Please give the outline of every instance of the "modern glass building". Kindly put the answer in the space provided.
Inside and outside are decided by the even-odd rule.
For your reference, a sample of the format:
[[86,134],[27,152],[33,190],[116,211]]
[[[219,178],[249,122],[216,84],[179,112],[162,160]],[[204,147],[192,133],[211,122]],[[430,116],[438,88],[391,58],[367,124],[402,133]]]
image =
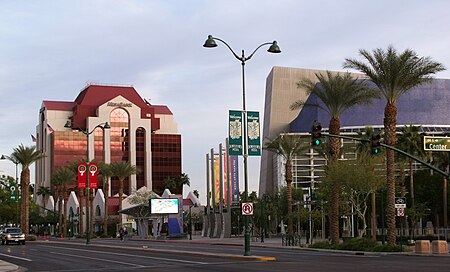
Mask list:
[[[144,186],[158,194],[162,194],[164,189],[162,183],[165,178],[180,176],[182,167],[181,156],[181,136],[178,132],[174,116],[168,107],[164,105],[153,105],[141,97],[135,89],[131,86],[87,85],[79,94],[74,101],[43,101],[39,114],[39,122],[36,128],[36,139],[37,149],[43,152],[46,158],[39,160],[36,164],[36,172],[35,191],[42,187],[52,188],[51,180],[52,174],[58,167],[65,166],[77,160],[88,158],[95,161],[108,163],[120,161],[128,161],[140,170],[138,174],[132,176],[124,182],[124,194],[129,195]],[[110,214],[117,214],[118,206],[118,200],[115,196],[119,190],[119,181],[111,178],[108,191],[103,193],[111,197],[108,201],[109,210]],[[78,194],[77,184],[75,180],[68,185],[67,196],[72,190]],[[42,196],[38,196],[36,200],[40,205],[46,207],[50,205]],[[64,127],[67,121],[71,121],[72,129]],[[106,122],[110,125],[111,129],[101,129]],[[99,183],[99,190],[104,190],[103,184]],[[93,132],[88,136],[84,132]],[[173,193],[182,193],[180,189]]]
[[[327,133],[330,115],[320,108],[321,101],[314,95],[309,96],[305,90],[297,87],[297,83],[303,79],[317,80],[314,73],[325,73],[325,71],[298,68],[280,67],[274,67],[267,78],[266,85],[264,120],[263,131],[263,139],[274,139],[282,133],[294,133],[308,141],[310,138],[309,133],[314,119],[322,123],[323,131]],[[450,99],[450,79],[435,79],[430,83],[417,87],[408,92],[399,99],[397,103],[398,108],[397,125],[398,130],[407,125],[421,126],[423,132],[432,135],[438,135],[450,131],[450,108],[447,103]],[[358,132],[362,132],[369,126],[377,130],[383,129],[384,108],[386,104],[385,98],[373,100],[372,104],[355,106],[345,112],[340,118],[341,135],[356,136]],[[311,148],[309,151],[295,159],[293,163],[293,186],[300,187],[310,187],[322,177],[326,160]],[[275,153],[263,149],[261,161],[259,195],[276,191],[283,185],[284,179],[283,164]],[[293,112],[288,108],[295,100],[303,100],[310,104],[317,104],[319,107],[305,107]],[[342,158],[352,158],[357,154],[348,147]],[[351,140],[342,140],[343,145],[354,145]],[[363,74],[352,74],[356,77],[363,78]]]

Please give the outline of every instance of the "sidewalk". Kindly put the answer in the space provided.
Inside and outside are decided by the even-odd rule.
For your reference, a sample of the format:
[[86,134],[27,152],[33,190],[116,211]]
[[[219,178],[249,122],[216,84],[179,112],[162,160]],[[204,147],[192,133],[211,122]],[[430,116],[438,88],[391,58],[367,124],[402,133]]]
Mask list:
[[16,265],[0,260],[0,272],[6,272],[17,271],[21,271],[19,267]]

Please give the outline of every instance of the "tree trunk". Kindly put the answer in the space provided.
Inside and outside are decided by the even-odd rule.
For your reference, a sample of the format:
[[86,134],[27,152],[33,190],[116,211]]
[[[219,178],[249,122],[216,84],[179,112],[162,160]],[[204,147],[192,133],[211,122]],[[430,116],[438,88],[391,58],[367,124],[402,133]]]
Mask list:
[[293,235],[293,228],[292,209],[292,169],[291,160],[287,158],[286,165],[286,176],[287,192],[288,220],[288,235]]
[[[396,238],[395,201],[395,155],[394,150],[388,149],[386,151],[386,165],[387,171],[386,175],[387,199],[387,205],[386,209],[387,219],[387,243],[392,246],[396,244]],[[396,126],[397,108],[395,103],[388,103],[385,108],[384,128],[385,130],[385,144],[394,147],[396,143]]]
[[79,189],[79,216],[78,214],[79,220],[79,235],[82,236],[83,236],[84,230],[84,224],[83,203],[84,189]]
[[[339,184],[336,183],[332,185],[330,204],[330,237],[332,243],[337,244],[340,242],[339,220],[340,216],[339,207],[339,195],[340,193],[339,188]],[[334,162],[339,159],[340,147],[340,142],[339,138],[329,137],[329,150],[331,161]],[[340,134],[340,121],[336,118],[331,118],[329,125],[329,130],[331,134],[338,135]]]
[[371,195],[372,210],[371,219],[371,232],[372,240],[376,241],[377,239],[377,225],[376,206],[376,194],[374,191]]
[[[124,184],[124,180],[119,180],[119,211],[122,210],[123,191]],[[119,212],[119,227],[122,227],[123,222],[122,221],[122,216]]]
[[104,220],[103,225],[104,223],[103,229],[104,227],[104,232],[105,238],[108,234],[107,230],[108,228],[108,217],[109,219],[108,212],[108,207],[109,189],[109,180],[107,179],[105,183],[104,190],[105,203],[104,212]]
[[62,201],[62,197],[61,190],[60,188],[58,195],[58,220],[59,226],[58,231],[58,235],[60,238],[63,233],[63,214]]
[[413,160],[411,159],[409,159],[409,172],[410,188],[411,206],[414,210],[415,204],[414,187],[413,169]]
[[21,209],[20,223],[22,232],[28,237],[29,231],[29,194],[30,176],[30,172],[29,168],[26,168],[22,170],[21,175],[21,188],[20,211]]
[[67,188],[65,184],[63,187],[63,194],[62,192],[64,203],[64,208],[62,212],[63,216],[63,233],[64,237],[67,237],[67,198],[66,200],[67,194]]

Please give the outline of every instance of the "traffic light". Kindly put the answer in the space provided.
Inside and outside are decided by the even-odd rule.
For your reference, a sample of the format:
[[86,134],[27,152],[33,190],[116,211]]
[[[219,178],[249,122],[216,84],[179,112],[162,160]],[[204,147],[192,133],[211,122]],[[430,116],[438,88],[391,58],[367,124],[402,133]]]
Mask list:
[[381,137],[379,133],[373,133],[371,137],[371,154],[373,155],[377,155],[381,153],[381,145],[380,143]]
[[313,146],[319,146],[321,143],[321,139],[322,135],[321,132],[322,128],[320,123],[318,122],[314,122],[312,126],[311,137],[311,142]]

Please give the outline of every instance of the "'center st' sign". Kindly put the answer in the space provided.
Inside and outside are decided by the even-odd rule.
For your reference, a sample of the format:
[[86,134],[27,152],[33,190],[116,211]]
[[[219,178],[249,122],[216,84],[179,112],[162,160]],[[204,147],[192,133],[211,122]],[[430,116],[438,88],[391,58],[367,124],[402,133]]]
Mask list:
[[450,151],[450,137],[442,137],[428,136],[424,136],[424,150],[429,151]]

